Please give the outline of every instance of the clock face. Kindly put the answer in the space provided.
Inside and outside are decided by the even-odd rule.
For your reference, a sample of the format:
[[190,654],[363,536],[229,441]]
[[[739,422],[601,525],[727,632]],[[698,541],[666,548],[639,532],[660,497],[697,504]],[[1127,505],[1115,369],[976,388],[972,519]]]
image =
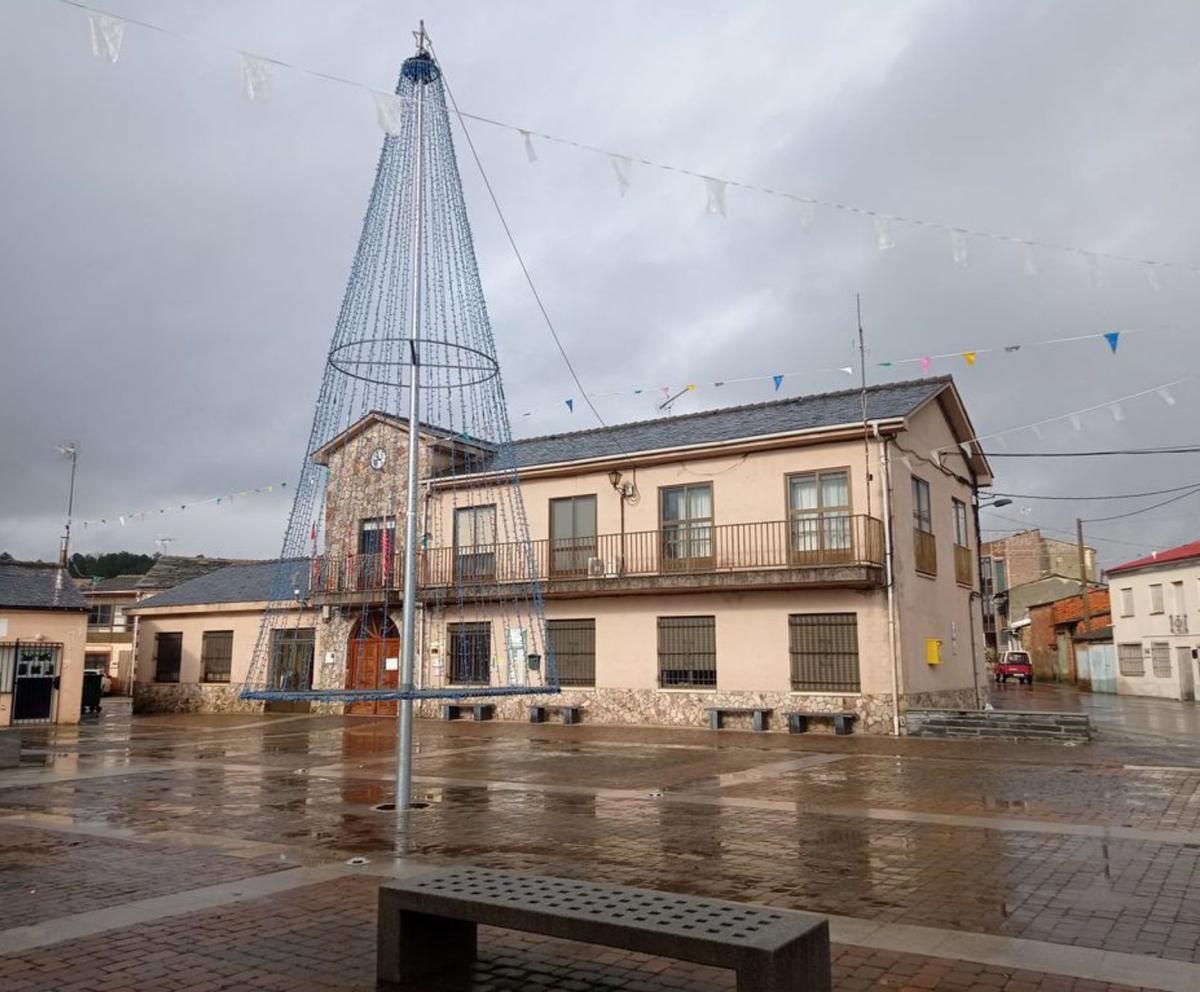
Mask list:
[[384,448],[377,448],[372,453],[370,457],[370,464],[371,468],[377,471],[382,470],[386,463],[387,457]]

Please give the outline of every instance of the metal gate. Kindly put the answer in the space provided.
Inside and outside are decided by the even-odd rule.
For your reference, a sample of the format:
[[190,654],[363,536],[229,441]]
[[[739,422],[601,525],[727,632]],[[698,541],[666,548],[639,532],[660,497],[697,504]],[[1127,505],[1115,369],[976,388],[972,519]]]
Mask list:
[[53,721],[55,699],[59,680],[59,666],[62,650],[62,644],[39,642],[21,643],[17,642],[10,645],[0,645],[0,677],[0,685],[11,680],[13,692],[12,723],[49,723]]

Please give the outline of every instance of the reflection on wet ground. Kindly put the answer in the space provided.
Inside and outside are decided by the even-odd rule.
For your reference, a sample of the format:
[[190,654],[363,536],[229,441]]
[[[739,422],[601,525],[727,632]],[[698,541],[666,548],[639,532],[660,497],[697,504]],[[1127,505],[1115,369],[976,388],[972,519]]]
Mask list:
[[[1144,717],[1106,721],[1096,744],[1085,748],[781,734],[418,722],[417,794],[427,805],[398,833],[396,815],[372,808],[392,800],[393,725],[369,718],[180,716],[133,720],[112,705],[97,724],[23,731],[23,765],[0,774],[0,901],[28,921],[117,905],[187,888],[361,856],[380,862],[401,854],[439,862],[457,861],[827,912],[857,918],[1008,936],[1200,962],[1200,748],[1185,734],[1131,740],[1129,729]],[[1019,697],[1024,707],[1062,702],[1061,691],[1038,686]]]

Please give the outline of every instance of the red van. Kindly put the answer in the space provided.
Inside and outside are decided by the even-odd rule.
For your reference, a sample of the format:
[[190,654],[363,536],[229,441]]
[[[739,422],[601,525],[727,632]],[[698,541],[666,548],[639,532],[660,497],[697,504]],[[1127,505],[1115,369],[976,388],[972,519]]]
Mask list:
[[1033,672],[1031,660],[1029,653],[1025,651],[1005,651],[1000,653],[994,665],[994,676],[997,683],[1005,682],[1009,677],[1015,677],[1023,684],[1031,684],[1033,680]]

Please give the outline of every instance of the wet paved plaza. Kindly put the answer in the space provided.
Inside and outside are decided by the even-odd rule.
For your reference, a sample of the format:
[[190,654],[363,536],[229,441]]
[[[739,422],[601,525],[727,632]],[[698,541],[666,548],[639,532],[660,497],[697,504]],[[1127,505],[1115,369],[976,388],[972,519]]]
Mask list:
[[[428,864],[461,862],[822,912],[831,915],[837,989],[1005,989],[1200,988],[1200,730],[1194,704],[1081,696],[1048,687],[1004,687],[995,704],[1019,708],[1087,708],[1099,727],[1095,744],[1079,747],[606,727],[419,721],[416,792],[427,805],[399,828],[395,814],[372,808],[392,799],[394,728],[390,720],[319,717],[131,716],[119,702],[80,728],[31,728],[22,732],[22,765],[0,772],[0,990],[373,989],[374,901],[380,878]],[[484,930],[472,988],[733,989],[733,973],[509,932]]]

